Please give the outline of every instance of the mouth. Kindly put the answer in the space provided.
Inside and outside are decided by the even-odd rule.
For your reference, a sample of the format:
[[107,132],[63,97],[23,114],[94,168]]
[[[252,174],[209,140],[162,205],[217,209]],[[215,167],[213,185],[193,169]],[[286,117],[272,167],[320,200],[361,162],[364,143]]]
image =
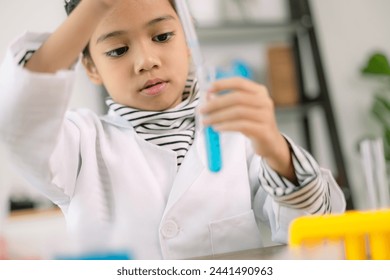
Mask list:
[[140,92],[148,96],[154,96],[159,94],[164,90],[168,83],[168,82],[165,81],[160,79],[154,79],[146,82]]

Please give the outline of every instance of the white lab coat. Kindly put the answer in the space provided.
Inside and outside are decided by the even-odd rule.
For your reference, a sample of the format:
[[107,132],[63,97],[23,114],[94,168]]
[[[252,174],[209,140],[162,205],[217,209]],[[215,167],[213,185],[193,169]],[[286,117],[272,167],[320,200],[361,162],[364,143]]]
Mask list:
[[[202,132],[197,130],[194,143],[188,152],[178,172],[175,152],[157,146],[145,141],[136,134],[130,124],[114,114],[109,114],[101,118],[89,110],[66,112],[74,77],[74,71],[60,71],[54,75],[33,73],[17,65],[14,54],[26,41],[38,36],[29,34],[16,41],[10,49],[2,66],[0,74],[0,136],[8,147],[20,171],[32,184],[61,208],[64,214],[70,231],[85,249],[94,249],[102,247],[129,249],[136,259],[178,259],[262,247],[262,237],[259,230],[262,221],[270,225],[274,242],[287,242],[289,222],[296,217],[308,213],[279,205],[259,185],[260,156],[255,155],[247,139],[239,133],[224,134],[222,138],[223,158],[223,170],[216,174],[208,172]],[[333,212],[345,211],[345,202],[342,193],[328,171],[322,170],[320,178],[330,185]]]

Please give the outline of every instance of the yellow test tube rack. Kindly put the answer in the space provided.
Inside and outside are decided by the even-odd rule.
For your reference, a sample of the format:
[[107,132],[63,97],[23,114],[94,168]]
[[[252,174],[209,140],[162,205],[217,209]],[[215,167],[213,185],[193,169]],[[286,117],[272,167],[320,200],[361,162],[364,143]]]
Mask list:
[[341,241],[344,247],[345,259],[356,260],[370,259],[375,260],[390,260],[390,209],[382,209],[380,210],[358,211],[347,211],[342,214],[330,214],[319,216],[307,216],[299,217],[292,222],[289,229],[289,247],[294,248],[310,245],[320,245],[327,241],[333,242],[336,241]]

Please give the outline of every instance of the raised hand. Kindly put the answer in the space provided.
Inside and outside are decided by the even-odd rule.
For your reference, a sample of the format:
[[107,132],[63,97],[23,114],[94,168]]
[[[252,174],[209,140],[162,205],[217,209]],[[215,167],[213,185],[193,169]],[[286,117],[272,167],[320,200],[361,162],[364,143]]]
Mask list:
[[49,73],[54,73],[59,70],[68,69],[77,59],[82,50],[86,47],[93,32],[96,28],[98,24],[104,16],[119,0],[82,0],[71,14],[36,52],[32,56],[26,64],[25,67],[31,71]]
[[[205,125],[211,125],[216,131],[233,131],[240,132],[247,136],[251,141],[254,149],[256,153],[264,158],[273,169],[294,182],[295,177],[292,165],[290,149],[287,142],[278,129],[275,117],[274,106],[266,87],[249,80],[237,77],[227,79],[219,80],[214,83],[208,94],[208,103],[200,110],[204,115],[203,121]],[[229,94],[217,94],[224,91],[229,91]]]

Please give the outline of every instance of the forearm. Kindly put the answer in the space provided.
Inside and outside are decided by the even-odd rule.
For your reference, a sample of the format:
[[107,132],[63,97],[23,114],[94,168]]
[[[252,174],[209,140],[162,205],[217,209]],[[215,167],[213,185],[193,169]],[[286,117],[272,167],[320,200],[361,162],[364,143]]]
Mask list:
[[259,180],[265,191],[272,196],[274,201],[283,206],[293,209],[301,210],[306,213],[317,214],[322,214],[330,212],[332,208],[330,188],[338,188],[337,184],[331,181],[330,176],[323,176],[319,165],[309,153],[294,143],[286,137],[286,141],[288,141],[288,145],[292,159],[293,168],[298,182],[293,182],[280,174],[265,161],[261,161],[260,173]]
[[295,173],[292,160],[292,155],[288,144],[285,138],[282,136],[278,140],[279,144],[274,146],[278,147],[271,155],[265,158],[268,164],[273,170],[293,183],[297,184],[297,179]]
[[29,70],[35,72],[50,73],[54,73],[62,69],[68,69],[77,59],[79,55],[88,43],[91,36],[96,27],[105,14],[109,11],[112,5],[105,4],[101,1],[91,0],[82,0],[79,5],[64,22],[32,56],[26,64],[25,67]]

